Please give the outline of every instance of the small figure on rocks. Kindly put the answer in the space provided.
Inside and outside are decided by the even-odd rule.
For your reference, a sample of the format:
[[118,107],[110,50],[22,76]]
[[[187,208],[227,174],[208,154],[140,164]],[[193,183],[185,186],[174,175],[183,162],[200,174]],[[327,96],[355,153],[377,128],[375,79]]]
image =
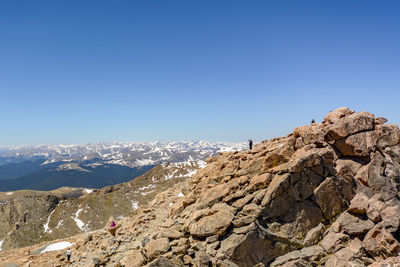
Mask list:
[[311,123],[315,123],[315,121],[316,120],[312,119]]
[[71,254],[71,249],[69,249],[66,251],[67,261],[70,262]]
[[247,140],[249,141],[249,149],[252,150],[253,143],[252,139]]
[[113,220],[110,225],[110,227],[108,231],[114,236],[115,236],[116,231],[119,227]]

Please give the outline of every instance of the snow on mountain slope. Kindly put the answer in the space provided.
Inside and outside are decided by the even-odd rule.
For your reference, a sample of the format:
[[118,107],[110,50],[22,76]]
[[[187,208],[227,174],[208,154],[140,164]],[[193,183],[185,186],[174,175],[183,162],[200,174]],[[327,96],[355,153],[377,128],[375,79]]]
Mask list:
[[61,161],[68,162],[74,161],[80,163],[89,164],[104,163],[121,165],[133,167],[148,165],[154,165],[168,162],[172,163],[177,162],[202,160],[210,156],[216,155],[218,151],[229,151],[246,149],[246,143],[213,142],[203,141],[196,141],[162,142],[157,141],[149,143],[124,143],[120,142],[106,143],[95,143],[76,145],[53,145],[23,146],[9,147],[0,149],[0,158],[30,159],[35,158],[42,158],[46,160],[42,164],[47,164]]

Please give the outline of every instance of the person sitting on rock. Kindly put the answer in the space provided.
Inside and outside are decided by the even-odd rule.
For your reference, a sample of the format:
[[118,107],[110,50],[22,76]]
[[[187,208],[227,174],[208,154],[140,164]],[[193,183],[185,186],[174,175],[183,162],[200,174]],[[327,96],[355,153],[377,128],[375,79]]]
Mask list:
[[249,141],[249,149],[252,150],[253,143],[252,139],[247,140]]
[[110,225],[110,227],[108,231],[114,236],[115,236],[116,231],[119,227],[113,220]]
[[315,123],[315,121],[316,120],[312,119],[311,123]]

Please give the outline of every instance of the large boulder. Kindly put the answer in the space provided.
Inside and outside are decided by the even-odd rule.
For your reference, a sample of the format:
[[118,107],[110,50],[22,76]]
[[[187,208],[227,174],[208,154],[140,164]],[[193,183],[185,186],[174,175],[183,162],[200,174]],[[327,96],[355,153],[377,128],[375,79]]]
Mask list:
[[336,160],[335,164],[336,176],[344,178],[348,181],[353,181],[354,177],[360,169],[362,166],[362,164],[354,159],[344,158],[345,159],[340,159]]
[[297,138],[296,143],[297,148],[310,144],[324,144],[325,129],[322,124],[314,124],[312,125],[307,125],[295,128],[293,132],[294,139],[295,138]]
[[169,250],[170,246],[168,238],[161,238],[148,242],[145,247],[146,255],[149,259],[153,259],[160,255],[164,254],[165,253]]
[[381,125],[377,126],[375,131],[374,132],[374,138],[376,141],[377,146],[382,149],[386,147],[393,146],[394,146],[400,143],[400,133],[398,125],[390,124],[383,124],[385,125]]
[[393,146],[399,144],[400,140],[400,133],[399,129],[397,125],[385,124],[387,125],[378,125],[374,131],[370,131],[360,132],[349,136],[344,138],[335,139],[334,145],[339,152],[344,156],[364,157],[368,156],[370,152],[376,150],[376,148],[382,149]]
[[137,250],[132,250],[134,251],[130,251],[120,262],[120,263],[122,266],[139,267],[145,264],[146,263],[146,259],[142,253],[141,251]]
[[333,177],[329,177],[318,186],[314,191],[314,200],[318,205],[321,209],[325,217],[328,219],[332,218],[339,214],[343,211],[348,207],[348,202],[353,196],[351,184],[348,183],[345,179]]
[[345,138],[338,139],[334,143],[335,148],[340,152],[342,156],[359,157],[364,157],[368,156],[370,151],[372,150],[373,144],[368,138],[370,138],[371,134],[367,132],[362,132],[350,136]]
[[344,138],[357,133],[374,129],[374,115],[370,113],[363,111],[364,112],[359,112],[342,118],[338,120],[332,124],[328,126],[327,125],[328,129],[326,133],[326,138],[328,141],[332,141]]
[[222,241],[219,251],[240,267],[253,266],[259,263],[263,263],[266,264],[276,257],[284,254],[288,252],[290,247],[291,247],[290,242],[272,234],[260,225],[256,223],[249,229],[252,229],[245,234],[232,234]]
[[323,123],[326,124],[331,124],[335,123],[340,119],[344,117],[348,116],[354,113],[355,112],[346,107],[342,107],[328,113],[324,118]]
[[215,235],[222,236],[231,224],[234,216],[231,212],[227,211],[220,211],[212,215],[201,218],[198,222],[192,224],[189,230],[191,235],[199,237],[206,237]]

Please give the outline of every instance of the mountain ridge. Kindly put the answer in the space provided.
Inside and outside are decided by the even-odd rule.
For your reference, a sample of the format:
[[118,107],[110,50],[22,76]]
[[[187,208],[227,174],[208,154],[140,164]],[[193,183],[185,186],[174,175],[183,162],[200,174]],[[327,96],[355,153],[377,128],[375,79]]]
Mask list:
[[245,143],[214,142],[202,141],[196,142],[183,141],[179,142],[127,143],[118,142],[110,143],[95,143],[83,145],[61,145],[19,146],[0,151],[0,191],[9,191],[25,189],[50,190],[63,186],[86,187],[99,188],[110,185],[128,181],[140,175],[159,164],[200,161],[221,151],[241,150],[246,148]]
[[167,163],[158,165],[139,177],[127,182],[104,187],[99,189],[85,188],[62,187],[55,190],[49,191],[22,190],[4,193],[0,192],[0,224],[4,227],[0,229],[1,250],[30,245],[40,242],[62,238],[88,231],[92,231],[102,228],[111,215],[118,218],[133,215],[140,206],[152,200],[154,195],[193,175],[196,170],[204,166],[203,162],[183,162],[181,163]]
[[154,165],[166,162],[181,162],[187,160],[200,160],[210,156],[215,155],[219,151],[226,151],[241,150],[247,147],[246,143],[195,141],[184,141],[162,142],[128,142],[98,143],[93,143],[78,145],[56,145],[20,146],[0,148],[0,159],[10,158],[10,161],[20,159],[29,159],[39,157],[46,159],[45,164],[61,161],[74,161],[79,163],[92,159],[99,159],[106,163],[124,165],[132,167],[147,165]]
[[[225,267],[301,266],[305,267],[322,266],[372,266],[400,265],[400,157],[400,131],[397,125],[387,124],[385,119],[366,112],[355,112],[347,108],[341,108],[327,114],[322,122],[295,128],[291,134],[256,144],[252,150],[228,152],[223,152],[206,160],[207,166],[199,170],[191,177],[156,195],[148,204],[138,208],[137,213],[128,217],[110,219],[102,230],[70,238],[73,255],[70,263],[66,263],[65,250],[21,257],[28,248],[0,253],[1,260],[34,266],[106,266],[154,267],[161,266],[179,267],[188,266],[204,267],[208,266]],[[119,228],[110,230],[110,220],[115,220]],[[47,246],[34,248],[43,251]]]

